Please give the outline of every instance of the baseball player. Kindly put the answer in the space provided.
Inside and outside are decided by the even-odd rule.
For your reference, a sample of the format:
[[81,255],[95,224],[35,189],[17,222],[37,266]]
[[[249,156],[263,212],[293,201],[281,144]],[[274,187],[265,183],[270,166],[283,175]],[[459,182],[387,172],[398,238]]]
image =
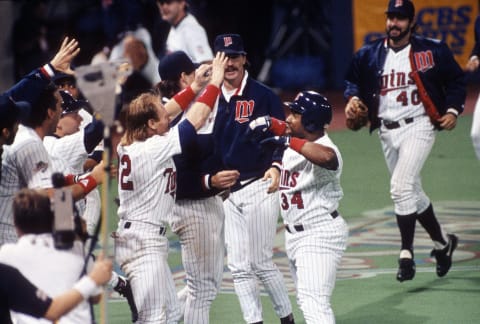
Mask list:
[[157,4],[162,19],[168,22],[171,26],[166,42],[166,48],[167,54],[177,51],[184,51],[191,59],[194,63],[201,63],[211,61],[213,57],[212,51],[209,45],[207,35],[205,29],[199,24],[197,20],[188,10],[188,5],[186,0],[157,0]]
[[249,141],[244,136],[250,121],[260,116],[269,115],[283,121],[284,112],[279,98],[266,86],[251,78],[245,68],[247,61],[242,38],[237,34],[223,34],[216,37],[214,44],[215,52],[222,51],[226,53],[228,58],[221,95],[219,99],[214,131],[216,150],[225,168],[239,171],[240,175],[236,184],[231,188],[229,197],[224,201],[225,217],[225,238],[228,257],[228,266],[232,274],[236,294],[239,299],[244,319],[248,323],[261,323],[263,319],[257,279],[261,281],[273,302],[275,312],[281,319],[281,323],[293,323],[292,307],[282,275],[273,261],[273,245],[279,213],[278,194],[281,154],[275,157],[273,148],[263,148],[257,143]]
[[413,244],[416,220],[418,220],[428,233],[433,241],[434,247],[431,254],[437,261],[436,272],[439,277],[445,276],[451,267],[452,255],[458,244],[458,238],[453,234],[446,234],[442,229],[436,217],[430,200],[422,188],[420,173],[434,143],[436,129],[452,130],[456,125],[457,116],[463,111],[466,94],[464,75],[446,44],[440,41],[424,38],[413,34],[415,10],[411,0],[390,0],[386,13],[386,27],[387,37],[375,41],[364,46],[355,55],[346,76],[346,89],[344,94],[348,102],[345,108],[346,118],[353,118],[360,101],[368,107],[368,114],[371,132],[377,128],[386,162],[391,175],[390,184],[390,192],[401,237],[401,247],[397,277],[397,281],[412,280],[415,274],[415,266]]
[[[480,57],[479,59],[480,51],[480,15],[476,17],[475,24],[475,44],[473,48],[468,62],[467,61],[466,70],[472,72],[477,71],[480,65]],[[473,116],[471,131],[471,136],[475,152],[478,159],[480,160],[480,96],[479,96],[476,103]]]
[[44,291],[36,287],[16,269],[10,266],[0,263],[0,275],[2,279],[0,282],[0,323],[11,323],[9,310],[27,314],[36,317],[43,317],[51,321],[55,321],[68,312],[77,305],[92,294],[97,292],[98,287],[106,283],[109,279],[112,268],[112,260],[104,259],[101,254],[97,259],[92,269],[88,275],[81,278],[72,288],[53,298],[48,297]]
[[249,123],[250,129],[259,132],[271,131],[278,136],[265,139],[261,143],[287,148],[284,154],[280,184],[280,208],[285,227],[285,246],[297,292],[297,300],[307,323],[336,323],[330,303],[330,298],[335,285],[336,273],[346,246],[348,231],[347,224],[337,211],[343,193],[340,183],[343,161],[340,153],[325,131],[332,119],[332,108],[325,97],[313,91],[301,91],[292,102],[285,103],[291,109],[285,123],[269,116],[260,117]]
[[[226,60],[224,53],[219,53],[214,60],[212,66],[212,76],[210,82],[187,113],[185,119],[169,131],[167,111],[162,105],[158,96],[150,93],[142,94],[131,103],[126,113],[125,134],[117,147],[119,162],[119,171],[118,188],[120,203],[118,211],[119,221],[115,240],[116,258],[131,283],[140,323],[176,323],[181,316],[173,279],[167,262],[168,248],[168,241],[165,236],[169,213],[173,209],[176,187],[176,169],[172,157],[187,149],[196,141],[196,132],[206,121],[217,98],[223,77]],[[172,100],[168,106],[176,105],[178,112],[185,101],[183,96],[189,96],[187,90]]]
[[[177,174],[176,202],[171,214],[170,223],[172,230],[179,236],[182,252],[182,261],[186,275],[186,286],[178,294],[181,306],[184,307],[184,323],[209,323],[209,313],[210,307],[220,288],[224,265],[224,219],[223,202],[218,191],[227,189],[235,183],[239,174],[237,170],[221,170],[221,165],[209,166],[209,157],[213,152],[213,142],[212,134],[214,118],[210,116],[207,122],[199,131],[195,145],[190,146],[188,151],[174,157]],[[209,78],[209,65],[203,65],[195,72],[195,65],[184,52],[178,51],[164,57],[159,66],[159,73],[162,80],[159,85],[162,97],[172,98],[180,90],[196,92],[192,88],[193,81],[197,80],[196,84],[204,84]]]

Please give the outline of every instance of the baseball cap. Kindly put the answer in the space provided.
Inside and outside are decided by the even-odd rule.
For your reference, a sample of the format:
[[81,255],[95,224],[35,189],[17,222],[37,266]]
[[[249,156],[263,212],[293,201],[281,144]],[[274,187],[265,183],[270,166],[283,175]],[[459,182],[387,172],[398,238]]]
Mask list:
[[68,91],[60,90],[59,92],[62,98],[62,115],[64,115],[69,113],[76,112],[82,108],[83,108],[88,105],[87,101],[83,100],[78,100],[74,99],[70,93]]
[[236,34],[221,34],[216,37],[214,43],[214,52],[225,52],[226,55],[233,54],[237,54],[245,55],[247,54],[244,49],[243,41],[240,35]]
[[13,98],[5,95],[0,96],[0,128],[8,128],[12,126],[15,122],[25,120],[29,115],[31,110],[31,106],[28,102],[24,101],[14,101]]
[[181,73],[185,72],[185,73],[189,74],[196,70],[197,65],[193,63],[186,53],[182,51],[175,51],[163,57],[160,61],[158,68],[159,75],[162,80],[166,80],[177,81],[180,77]]
[[415,11],[413,3],[409,0],[390,0],[389,2],[387,11],[384,13],[389,14],[397,14],[408,18],[412,20],[415,14]]

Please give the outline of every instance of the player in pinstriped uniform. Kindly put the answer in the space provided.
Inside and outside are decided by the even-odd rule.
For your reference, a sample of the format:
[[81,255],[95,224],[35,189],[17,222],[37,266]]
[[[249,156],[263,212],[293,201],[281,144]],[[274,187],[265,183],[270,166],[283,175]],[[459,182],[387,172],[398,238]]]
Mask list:
[[420,173],[434,143],[436,129],[452,130],[456,125],[457,116],[463,111],[466,94],[464,73],[456,62],[447,45],[442,42],[414,35],[415,19],[415,12],[413,4],[410,0],[390,0],[386,13],[386,25],[387,37],[368,44],[357,52],[347,73],[345,96],[348,102],[344,110],[348,119],[354,117],[355,101],[363,101],[369,108],[370,131],[379,128],[379,136],[387,166],[391,174],[390,185],[390,192],[401,237],[401,247],[397,277],[400,282],[413,279],[415,272],[413,244],[416,223],[417,219],[430,236],[434,244],[431,256],[435,256],[437,262],[436,272],[439,277],[445,276],[451,266],[453,252],[457,246],[458,239],[455,235],[444,233],[436,217],[430,200],[422,188]]
[[[139,317],[140,323],[176,323],[181,316],[173,279],[167,262],[168,248],[168,241],[165,235],[168,215],[173,208],[176,188],[176,170],[172,157],[189,148],[196,138],[196,132],[205,122],[213,107],[219,92],[218,87],[223,79],[225,60],[224,53],[219,53],[214,60],[212,66],[212,77],[210,83],[199,97],[182,122],[168,131],[168,116],[158,97],[153,94],[143,94],[133,101],[126,112],[125,134],[117,148],[119,160],[119,181],[118,187],[120,202],[118,213],[120,219],[115,237],[115,246],[117,260],[130,281]],[[178,96],[167,104],[169,112],[172,107],[185,108]]]
[[[209,119],[206,124],[199,130],[196,142],[188,151],[174,157],[177,173],[176,203],[170,216],[170,225],[172,229],[179,237],[182,250],[182,260],[186,275],[186,286],[177,293],[184,312],[184,323],[201,324],[209,323],[209,313],[210,307],[220,288],[224,265],[224,215],[222,199],[218,196],[219,190],[226,189],[234,184],[238,177],[238,172],[234,170],[220,171],[221,166],[206,167],[208,158],[213,152],[212,131],[214,118]],[[204,73],[206,65],[195,71],[195,65],[184,52],[178,51],[163,57],[159,67],[159,73],[162,80],[158,86],[163,98],[170,98],[180,91],[190,87],[195,78],[198,84],[206,83],[202,79],[208,80]]]
[[281,155],[275,157],[273,149],[262,149],[258,143],[254,143],[245,138],[248,122],[263,115],[271,115],[279,119],[284,119],[284,112],[279,98],[266,86],[251,78],[245,68],[247,61],[241,37],[236,34],[225,34],[216,36],[214,44],[215,52],[223,51],[229,56],[222,88],[222,94],[219,99],[214,133],[217,151],[226,169],[237,169],[240,173],[239,181],[231,188],[231,193],[224,203],[225,213],[225,237],[229,266],[234,282],[235,291],[239,299],[244,319],[247,323],[262,323],[263,319],[257,279],[264,285],[273,303],[275,312],[281,319],[281,323],[293,323],[292,308],[282,274],[273,261],[273,245],[279,213],[278,196],[279,167],[274,164],[281,162]]
[[346,247],[348,228],[346,223],[337,211],[343,193],[340,182],[343,164],[340,152],[325,131],[332,119],[332,109],[326,98],[313,91],[303,91],[298,94],[293,102],[285,104],[291,109],[285,123],[268,116],[259,118],[249,124],[254,131],[265,132],[268,128],[276,135],[287,135],[268,138],[261,141],[265,145],[275,145],[286,149],[284,154],[280,184],[280,204],[282,217],[285,225],[285,246],[297,292],[297,300],[307,323],[325,324],[336,322],[330,303],[330,298],[334,288],[337,270]]

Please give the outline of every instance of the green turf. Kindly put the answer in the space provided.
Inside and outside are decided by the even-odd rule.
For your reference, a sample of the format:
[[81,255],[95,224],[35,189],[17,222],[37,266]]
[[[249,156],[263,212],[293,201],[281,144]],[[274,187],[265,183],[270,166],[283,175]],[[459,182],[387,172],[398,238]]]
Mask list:
[[[338,279],[332,299],[332,304],[336,317],[337,323],[353,324],[372,323],[394,323],[398,324],[411,323],[477,323],[480,316],[480,260],[478,256],[480,248],[480,229],[474,228],[462,228],[463,239],[468,237],[468,241],[462,245],[462,250],[477,252],[476,257],[455,264],[451,272],[444,278],[437,278],[431,263],[418,265],[419,270],[414,280],[410,282],[398,283],[395,279],[396,256],[371,256],[370,258],[376,269],[385,273],[360,279]],[[344,195],[339,209],[347,222],[352,223],[363,220],[367,211],[384,208],[392,205],[389,195],[389,176],[381,150],[377,134],[370,134],[364,129],[358,132],[344,131],[331,132],[330,135],[341,151],[344,161],[342,180]],[[458,127],[452,132],[443,131],[438,133],[436,142],[422,173],[423,187],[434,203],[442,201],[479,201],[480,191],[480,162],[475,158],[469,134],[472,116],[462,116],[458,121]],[[211,324],[230,324],[243,323],[237,297],[230,293],[221,293],[214,302],[211,311]],[[116,301],[109,304],[109,322],[117,324],[129,323],[130,314],[126,302]],[[264,324],[279,322],[274,314],[269,298],[263,295]],[[372,253],[379,249],[375,246],[347,247],[347,253],[362,251]],[[293,295],[291,299],[297,324],[305,323]],[[168,260],[173,268],[178,267],[181,263],[180,254],[172,251]],[[111,228],[115,229],[116,217],[112,208],[110,220]],[[418,254],[420,258],[428,258],[428,253],[424,250]],[[113,198],[116,188],[113,182],[111,190]],[[169,234],[170,240],[177,240],[174,235]]]

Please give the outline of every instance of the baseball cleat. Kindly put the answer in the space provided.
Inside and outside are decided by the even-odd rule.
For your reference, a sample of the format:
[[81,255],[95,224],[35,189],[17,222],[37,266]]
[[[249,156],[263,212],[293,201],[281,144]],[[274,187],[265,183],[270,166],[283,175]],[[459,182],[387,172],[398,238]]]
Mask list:
[[402,282],[406,280],[411,280],[415,277],[416,268],[414,260],[410,258],[401,258],[398,260],[399,266],[397,273],[396,278],[399,282]]
[[285,317],[281,318],[280,319],[280,324],[295,324],[294,317],[293,318],[293,313],[291,313]]
[[445,276],[448,272],[451,266],[452,262],[452,256],[454,251],[457,247],[458,243],[458,237],[453,234],[447,234],[449,239],[447,244],[444,248],[440,250],[434,249],[431,252],[431,256],[436,258],[436,272],[439,277]]
[[120,276],[118,278],[118,282],[117,284],[113,289],[117,292],[122,296],[126,298],[131,311],[131,315],[132,321],[133,323],[137,321],[138,319],[138,314],[133,295],[129,281],[125,278]]

